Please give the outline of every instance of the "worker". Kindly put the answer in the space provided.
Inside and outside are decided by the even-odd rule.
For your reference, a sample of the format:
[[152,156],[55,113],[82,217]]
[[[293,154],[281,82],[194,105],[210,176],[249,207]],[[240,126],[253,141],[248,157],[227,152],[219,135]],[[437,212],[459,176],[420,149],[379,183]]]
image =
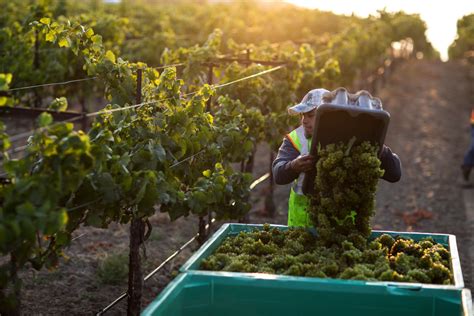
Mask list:
[[465,187],[470,187],[471,185],[469,183],[469,178],[471,171],[474,166],[474,109],[472,109],[471,113],[471,117],[470,121],[471,125],[471,140],[470,147],[465,154],[463,163],[461,167]]
[[[312,226],[307,209],[309,202],[309,198],[303,194],[302,189],[304,174],[314,168],[316,163],[315,158],[309,154],[311,139],[313,132],[317,107],[322,103],[323,94],[330,92],[325,89],[320,88],[309,91],[304,97],[300,103],[287,109],[290,115],[301,115],[301,125],[290,133],[285,136],[282,144],[279,149],[278,154],[272,165],[274,179],[276,184],[284,185],[293,182],[290,192],[288,214],[288,226],[300,226],[307,227]],[[392,150],[384,144],[380,155],[381,167],[385,171],[382,179],[391,182],[398,182],[401,176],[401,163],[399,157],[391,151]]]

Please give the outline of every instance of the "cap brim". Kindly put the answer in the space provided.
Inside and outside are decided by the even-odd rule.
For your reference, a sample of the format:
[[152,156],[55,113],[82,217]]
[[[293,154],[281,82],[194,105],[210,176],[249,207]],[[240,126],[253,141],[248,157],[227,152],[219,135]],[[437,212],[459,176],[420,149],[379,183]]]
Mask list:
[[309,112],[318,107],[316,106],[310,106],[304,103],[299,103],[301,104],[298,104],[289,108],[288,109],[288,113],[291,115],[297,115],[303,113]]

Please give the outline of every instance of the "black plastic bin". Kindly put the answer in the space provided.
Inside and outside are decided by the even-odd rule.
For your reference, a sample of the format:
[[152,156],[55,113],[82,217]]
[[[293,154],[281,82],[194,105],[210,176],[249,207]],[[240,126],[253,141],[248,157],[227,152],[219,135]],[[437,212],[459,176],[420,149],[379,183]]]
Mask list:
[[[317,108],[311,146],[309,153],[318,159],[317,149],[320,144],[321,148],[329,144],[341,142],[349,142],[352,137],[356,137],[355,145],[367,140],[378,145],[381,151],[385,139],[390,119],[390,114],[386,111],[382,109],[382,105],[380,99],[372,97],[368,92],[363,90],[353,94],[349,94],[345,88],[339,88],[323,96],[324,103]],[[316,169],[306,173],[303,182],[303,193],[311,196],[314,192],[314,182],[316,174]]]

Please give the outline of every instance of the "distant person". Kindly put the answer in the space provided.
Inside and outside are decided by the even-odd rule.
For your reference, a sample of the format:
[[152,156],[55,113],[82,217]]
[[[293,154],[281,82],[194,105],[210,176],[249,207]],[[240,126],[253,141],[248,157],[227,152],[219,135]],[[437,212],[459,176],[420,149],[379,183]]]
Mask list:
[[471,112],[471,117],[470,121],[471,125],[471,141],[470,146],[465,155],[463,163],[461,167],[462,171],[463,179],[465,181],[464,185],[469,186],[469,179],[471,171],[474,166],[474,107]]
[[[290,133],[285,136],[281,145],[277,156],[272,165],[274,179],[276,184],[284,185],[294,182],[290,192],[288,214],[288,226],[302,226],[307,227],[312,226],[307,209],[309,205],[309,198],[303,194],[302,189],[304,174],[314,168],[316,162],[314,157],[308,154],[311,147],[311,139],[313,132],[317,107],[322,103],[323,94],[329,92],[327,89],[315,89],[308,92],[300,103],[288,109],[290,115],[301,115],[301,125]],[[380,156],[381,162],[381,167],[385,172],[382,178],[390,182],[398,182],[401,176],[401,164],[398,156],[392,152],[390,148],[384,145]]]

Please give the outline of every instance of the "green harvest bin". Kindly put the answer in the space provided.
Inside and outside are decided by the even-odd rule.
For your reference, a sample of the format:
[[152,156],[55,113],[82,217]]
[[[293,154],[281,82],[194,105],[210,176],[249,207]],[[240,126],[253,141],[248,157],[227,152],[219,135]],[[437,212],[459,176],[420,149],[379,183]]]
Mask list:
[[315,282],[309,278],[291,277],[282,278],[275,275],[242,273],[237,276],[233,273],[195,271],[182,273],[162,291],[160,295],[143,311],[142,315],[165,316],[264,316],[325,315],[336,316],[349,315],[372,316],[436,316],[469,315],[469,306],[462,307],[462,290],[469,303],[470,291],[457,289],[445,290],[441,297],[432,287],[413,291],[381,284],[365,284],[361,282],[346,284],[340,280],[329,280],[319,279]]
[[[372,237],[376,237],[383,233],[408,237],[418,240],[427,237],[432,237],[435,241],[448,247],[452,257],[451,266],[454,276],[455,285],[443,285],[391,282],[371,282],[351,280],[311,278],[269,274],[208,271],[199,270],[200,262],[214,252],[225,237],[236,235],[242,231],[251,231],[255,229],[262,229],[263,225],[241,224],[225,224],[179,269],[182,273],[148,306],[143,315],[260,315],[362,315],[366,316],[377,315],[415,315],[419,316],[456,315],[472,316],[472,305],[470,291],[464,287],[455,237],[452,235],[379,231],[373,231]],[[285,231],[288,226],[270,225]]]
[[[464,288],[464,284],[456,241],[455,235],[427,233],[402,232],[386,231],[373,231],[370,238],[375,238],[385,233],[394,236],[398,236],[409,237],[416,241],[420,240],[426,237],[430,237],[447,248],[451,254],[451,268],[453,272],[454,280],[454,285],[444,285],[424,284],[412,283],[390,282],[376,282],[378,283],[389,284],[395,286],[400,286],[414,288],[424,288],[428,287],[442,290],[445,289],[460,289]],[[200,265],[202,261],[213,253],[226,237],[238,235],[241,231],[248,232],[258,229],[259,230],[263,229],[263,224],[237,224],[231,223],[229,224],[223,224],[221,228],[217,231],[214,234],[180,269],[181,272],[194,271],[200,270]],[[275,227],[282,230],[287,230],[289,226],[279,225],[270,225],[271,228]],[[362,281],[344,280],[343,282],[350,284],[354,282],[364,282]],[[241,274],[237,272],[232,272],[236,275]],[[280,274],[279,277],[286,277]],[[312,280],[317,278],[308,278]]]

